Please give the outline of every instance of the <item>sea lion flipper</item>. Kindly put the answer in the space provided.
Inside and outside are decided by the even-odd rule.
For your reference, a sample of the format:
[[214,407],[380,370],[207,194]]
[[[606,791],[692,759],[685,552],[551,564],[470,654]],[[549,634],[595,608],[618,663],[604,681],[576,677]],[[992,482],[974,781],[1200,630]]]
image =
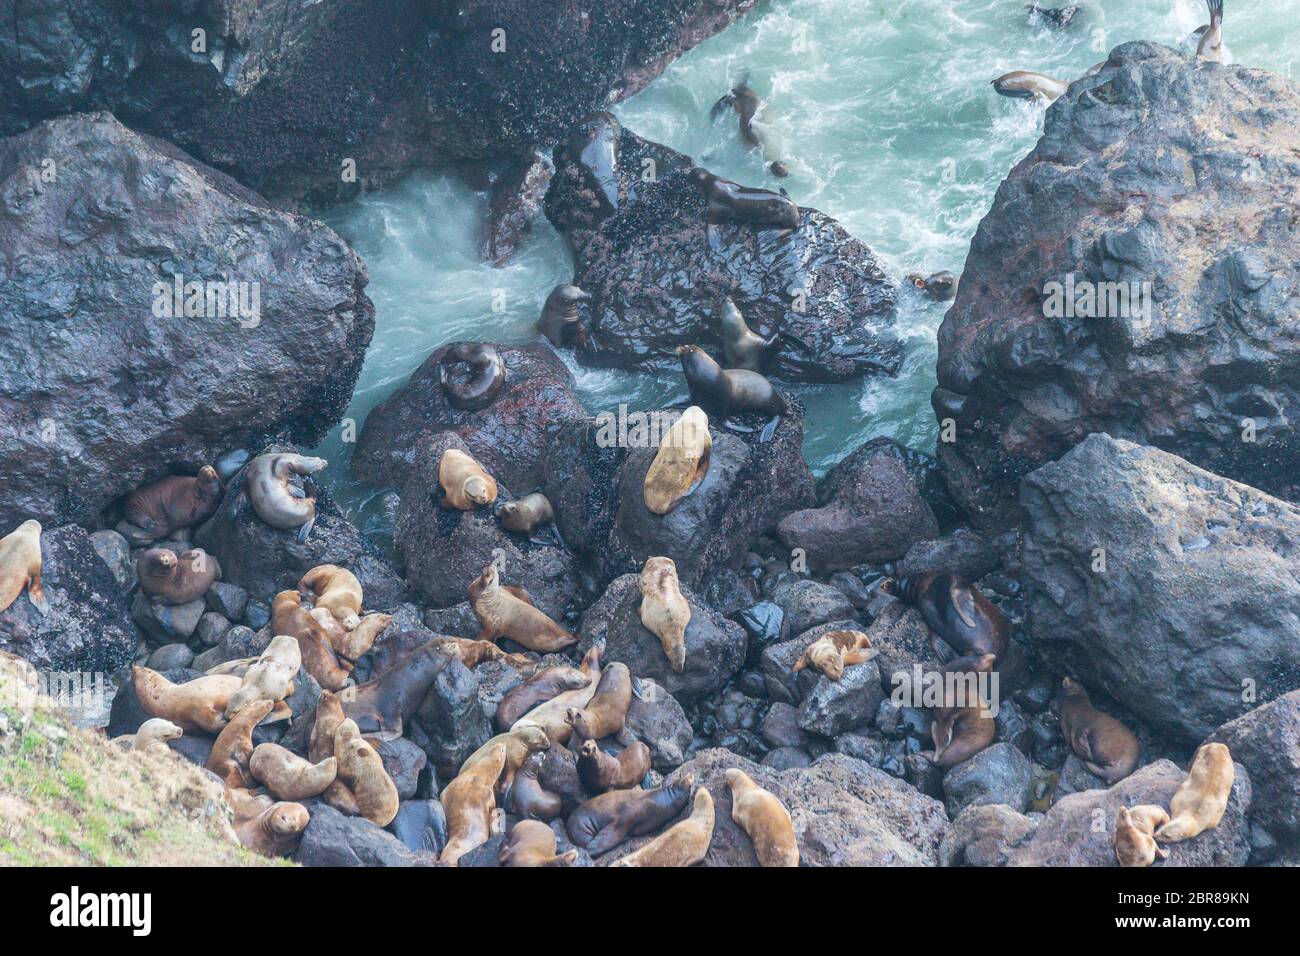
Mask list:
[[771,440],[781,420],[781,416],[777,414],[762,430],[759,437],[760,443],[766,443]]
[[297,499],[305,499],[307,496],[307,492],[303,489],[292,483],[288,483],[286,486],[286,490],[290,497]]
[[973,629],[977,626],[977,612],[974,593],[970,587],[954,581],[950,587],[950,598],[954,610],[966,626]]
[[43,616],[47,616],[50,612],[50,608],[47,600],[44,595],[39,576],[34,576],[28,579],[27,588],[28,598],[33,607]]
[[302,525],[299,529],[297,536],[298,543],[302,544],[306,542],[314,525],[314,517]]

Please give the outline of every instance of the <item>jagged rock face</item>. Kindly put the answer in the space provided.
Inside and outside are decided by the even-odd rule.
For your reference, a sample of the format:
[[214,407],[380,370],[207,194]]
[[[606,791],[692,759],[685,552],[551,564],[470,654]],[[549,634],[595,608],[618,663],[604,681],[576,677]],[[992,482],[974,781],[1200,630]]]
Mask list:
[[1091,689],[1104,691],[1147,722],[1189,745],[1200,741],[1217,726],[1300,686],[1300,645],[1296,639],[1300,610],[1300,583],[1294,571],[1300,558],[1300,508],[1199,468],[1165,452],[1094,434],[1059,461],[1044,466],[1024,480],[1021,498],[1027,521],[1022,538],[1022,577],[1026,598],[1026,631],[1034,651],[1055,672],[1073,675]]
[[1262,825],[1281,842],[1291,842],[1300,836],[1300,689],[1257,708],[1215,730],[1208,741],[1226,744],[1234,758],[1250,772],[1255,791],[1250,814],[1252,822]]
[[[1043,138],[1002,184],[973,241],[957,297],[939,332],[937,415],[956,421],[956,441],[939,443],[938,452],[949,486],[979,525],[1002,528],[1016,523],[1016,487],[1022,476],[1098,431],[1160,447],[1205,468],[1300,501],[1300,446],[1293,427],[1300,412],[1300,235],[1294,198],[1300,175],[1294,152],[1300,88],[1277,74],[1197,60],[1146,42],[1117,47],[1101,73],[1078,81],[1048,112]],[[1151,283],[1150,316],[1115,317],[1108,294],[1104,317],[1047,317],[1053,283],[1084,283]],[[1246,418],[1253,422],[1255,442],[1243,440]]]
[[[102,508],[125,493],[178,467],[189,472],[251,436],[286,429],[296,441],[313,445],[344,412],[374,328],[374,307],[362,291],[368,280],[364,263],[333,231],[318,223],[272,210],[248,190],[163,143],[136,135],[102,112],[52,120],[27,133],[0,142],[0,350],[7,357],[0,371],[0,527],[33,517],[49,525],[73,521],[95,526]],[[158,315],[174,298],[154,287],[174,288],[175,277],[203,285],[194,301],[209,318]],[[241,283],[238,315],[215,284]]]
[[594,297],[582,306],[577,358],[584,364],[621,367],[677,361],[675,350],[679,345],[700,344],[721,362],[721,302],[731,296],[751,329],[764,337],[780,331],[781,339],[765,370],[789,381],[833,382],[872,373],[895,374],[901,362],[900,344],[892,331],[894,290],[870,249],[821,212],[801,208],[799,228],[786,230],[731,223],[705,228],[705,196],[688,175],[693,165],[691,158],[624,130],[609,113],[585,118],[555,151],[556,170],[543,205],[548,218],[568,239],[575,253],[575,283]]

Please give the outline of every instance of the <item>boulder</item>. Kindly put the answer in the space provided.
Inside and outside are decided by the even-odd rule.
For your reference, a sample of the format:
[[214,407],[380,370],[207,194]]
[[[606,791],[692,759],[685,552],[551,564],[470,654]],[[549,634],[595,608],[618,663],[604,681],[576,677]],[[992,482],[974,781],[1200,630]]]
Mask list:
[[1259,707],[1215,730],[1207,740],[1227,745],[1234,759],[1248,770],[1254,789],[1250,810],[1251,820],[1264,828],[1281,843],[1292,843],[1300,837],[1300,689]]
[[473,671],[467,668],[458,660],[451,660],[437,675],[414,719],[429,739],[427,752],[430,764],[440,780],[449,781],[457,775],[463,762],[493,735],[489,722],[478,702],[478,681]]
[[782,610],[780,633],[782,641],[805,633],[812,628],[831,621],[850,621],[856,617],[856,606],[837,588],[812,579],[795,578],[778,584],[772,589],[772,599]]
[[976,581],[997,568],[999,563],[999,554],[993,542],[973,529],[961,527],[940,538],[917,542],[909,548],[897,568],[898,575],[945,572],[956,573],[971,581]]
[[1032,835],[1039,819],[1037,816],[1028,816],[1006,805],[994,804],[974,804],[967,807],[957,815],[944,835],[939,850],[939,866],[1006,867],[1013,851],[1023,845]]
[[642,677],[639,684],[640,692],[634,696],[627,712],[625,723],[626,729],[647,745],[651,752],[653,769],[667,774],[684,761],[693,736],[693,730],[681,705],[666,689],[651,678]]
[[349,817],[320,801],[309,804],[310,820],[293,859],[303,866],[335,867],[432,865],[436,858],[430,853],[413,851],[390,832],[361,817]]
[[950,816],[956,818],[962,810],[973,805],[1000,804],[1022,812],[1027,808],[1029,801],[1029,786],[1032,774],[1032,767],[1028,758],[1010,743],[1001,742],[992,744],[967,760],[948,769],[943,776],[944,799]]
[[387,827],[408,849],[418,852],[440,853],[448,838],[445,812],[437,799],[402,801],[396,816]]
[[797,704],[813,691],[822,676],[816,668],[806,668],[796,673],[793,668],[808,646],[831,631],[855,629],[858,625],[852,620],[830,621],[809,629],[797,637],[765,648],[762,653],[761,662],[767,693],[772,700],[789,704]]
[[875,660],[846,667],[839,681],[833,681],[824,675],[818,676],[816,683],[801,703],[798,718],[799,726],[808,732],[831,738],[871,722],[883,698],[880,674]]

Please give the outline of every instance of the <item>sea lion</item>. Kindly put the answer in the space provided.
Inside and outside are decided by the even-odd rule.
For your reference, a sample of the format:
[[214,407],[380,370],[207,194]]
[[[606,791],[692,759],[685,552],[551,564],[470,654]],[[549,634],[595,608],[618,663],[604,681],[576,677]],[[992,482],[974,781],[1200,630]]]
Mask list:
[[289,856],[294,853],[310,820],[310,815],[306,808],[295,802],[277,802],[255,817],[235,822],[236,836],[242,845],[264,856]]
[[386,827],[397,814],[399,807],[399,796],[396,786],[386,770],[382,759],[373,746],[362,737],[355,722],[346,718],[337,726],[334,742],[334,754],[337,764],[338,777],[352,793],[360,816],[382,827]]
[[1187,778],[1177,789],[1170,802],[1170,821],[1155,831],[1155,840],[1166,843],[1180,842],[1194,837],[1206,830],[1216,828],[1225,812],[1235,776],[1234,764],[1228,747],[1221,743],[1205,743],[1196,750]]
[[540,527],[553,522],[555,517],[553,508],[546,496],[540,493],[531,493],[521,498],[498,505],[495,514],[500,524],[508,530],[530,536]]
[[632,678],[628,667],[619,661],[605,667],[593,698],[583,707],[569,707],[566,712],[566,719],[580,740],[597,739],[623,734],[627,711],[630,706],[633,694]]
[[254,778],[262,783],[279,800],[297,801],[320,795],[337,777],[337,760],[332,756],[313,764],[278,744],[268,742],[260,744],[254,749],[249,761],[249,768]]
[[255,747],[252,737],[253,729],[272,713],[274,701],[266,699],[252,701],[234,714],[230,721],[220,732],[205,764],[206,768],[220,778],[228,789],[246,789],[255,787],[256,783],[250,772],[249,763]]
[[333,564],[315,566],[300,578],[297,587],[300,592],[311,599],[315,609],[326,609],[344,630],[354,630],[359,624],[364,592],[359,581],[352,572]]
[[1222,26],[1224,15],[1224,5],[1223,0],[1207,0],[1210,17],[1210,24],[1203,31],[1197,50],[1197,56],[1213,62],[1223,62],[1222,36]]
[[439,482],[443,492],[442,507],[470,511],[478,507],[489,505],[496,501],[498,490],[495,480],[470,456],[456,449],[447,449],[441,457],[439,464]]
[[1057,698],[1061,733],[1075,754],[1084,761],[1088,769],[1104,780],[1109,787],[1136,770],[1140,756],[1140,745],[1135,735],[1117,719],[1096,709],[1091,703],[1086,688],[1069,677],[1065,677]]
[[800,224],[800,208],[787,197],[772,191],[754,187],[746,187],[732,181],[719,177],[700,167],[694,167],[687,177],[700,188],[708,204],[704,219],[708,224],[737,223],[762,228],[795,229]]
[[564,692],[587,687],[592,682],[589,676],[573,667],[559,666],[544,669],[511,689],[500,700],[495,711],[494,722],[498,729],[507,730],[534,707],[547,701]]
[[389,613],[374,612],[363,616],[356,627],[350,631],[344,631],[340,634],[330,633],[329,638],[331,645],[338,656],[352,662],[356,661],[370,650],[379,636],[387,629],[394,617]]
[[154,717],[145,721],[134,734],[123,735],[113,739],[112,743],[120,747],[133,751],[145,751],[156,755],[172,751],[165,742],[183,737],[183,729],[168,719]]
[[790,166],[784,161],[777,160],[770,163],[768,169],[771,174],[778,178],[785,178],[789,176],[790,172]]
[[42,615],[49,614],[49,606],[42,589],[41,576],[42,559],[40,541],[42,526],[38,521],[29,520],[22,522],[14,531],[0,539],[0,613],[8,609],[26,587],[30,603]]
[[671,558],[658,556],[647,559],[640,574],[639,583],[642,599],[639,610],[640,619],[644,627],[656,635],[673,670],[677,673],[683,673],[686,658],[685,631],[691,619],[690,605],[681,592],[675,563]]
[[732,818],[749,836],[762,867],[797,867],[799,863],[799,851],[790,813],[783,803],[772,793],[760,787],[743,771],[737,768],[730,768],[724,773],[732,795]]
[[232,718],[244,708],[255,701],[262,700],[274,703],[282,700],[292,693],[293,681],[302,666],[302,659],[297,639],[287,634],[274,637],[264,652],[244,673],[242,686],[230,699],[226,708],[226,718]]
[[442,863],[456,865],[462,856],[486,842],[504,823],[504,813],[496,807],[495,798],[497,780],[505,764],[507,745],[502,741],[493,745],[487,754],[467,769],[463,769],[442,791],[440,799],[446,813],[448,829],[448,840],[439,858]]
[[168,537],[180,530],[197,527],[215,513],[222,496],[222,484],[214,467],[204,464],[195,477],[174,476],[165,478],[142,487],[131,493],[125,504],[123,522],[118,528],[132,546],[143,546]]
[[338,658],[322,624],[302,607],[302,597],[298,591],[287,589],[275,595],[272,604],[271,628],[273,634],[291,636],[297,640],[303,668],[326,690],[339,690],[349,681],[352,664]]
[[651,752],[645,743],[637,741],[626,747],[614,757],[602,751],[595,739],[586,739],[581,745],[577,759],[578,778],[586,790],[595,795],[615,789],[626,789],[637,785],[643,780],[651,768]]
[[476,639],[494,641],[501,637],[507,637],[529,649],[543,653],[557,652],[577,643],[577,638],[538,609],[500,586],[498,570],[494,564],[489,564],[470,585],[468,591],[471,607],[482,628]]
[[775,334],[766,339],[751,331],[731,297],[726,297],[720,310],[724,357],[729,369],[746,369],[759,372],[766,353],[776,346],[779,336]]
[[711,844],[715,820],[715,810],[711,795],[707,788],[701,786],[695,793],[692,811],[687,818],[672,826],[640,848],[615,862],[616,867],[689,867],[703,860]]
[[927,278],[917,274],[909,274],[906,280],[919,290],[924,291],[934,299],[938,301],[950,301],[955,298],[959,284],[958,278],[948,271],[943,271],[933,274]]
[[556,835],[550,826],[535,820],[522,820],[511,829],[508,839],[499,852],[498,861],[501,867],[550,867],[571,866],[577,861],[578,851],[572,850],[556,856]]
[[[330,691],[324,691],[318,701],[311,730],[308,739],[308,762],[317,764],[332,756],[337,759],[336,742],[338,730],[347,718],[337,694]],[[321,794],[321,799],[330,806],[346,815],[355,816],[362,815],[356,797],[340,774]]]
[[200,548],[188,550],[179,555],[165,548],[152,548],[142,552],[137,559],[137,571],[141,591],[152,600],[165,605],[182,605],[203,597],[212,584],[220,575],[220,567],[217,561]]
[[566,745],[572,734],[572,728],[566,719],[568,707],[583,707],[594,695],[601,672],[600,658],[604,648],[603,642],[596,642],[589,648],[579,668],[590,679],[587,685],[563,692],[542,703],[516,720],[511,729],[529,725],[542,727],[552,744]]
[[1034,99],[1052,103],[1067,91],[1068,84],[1035,72],[1023,71],[1014,71],[1003,75],[992,81],[993,86],[998,94],[1009,98]]
[[659,447],[647,471],[643,485],[643,500],[648,510],[655,514],[664,515],[675,509],[682,499],[693,492],[706,477],[711,460],[712,442],[707,416],[701,408],[692,404],[663,434]]
[[490,641],[440,636],[432,638],[447,653],[455,657],[468,668],[472,669],[487,661],[501,661],[516,669],[535,669],[537,663],[523,654],[506,652]]
[[[931,735],[935,750],[921,754],[936,766],[946,769],[963,762],[992,744],[996,734],[996,721],[990,710],[988,702],[980,697],[976,678],[972,677],[960,684],[950,682],[946,675],[953,674],[976,675],[980,673],[992,673],[997,658],[994,654],[957,658],[944,665],[944,703],[935,709]],[[955,693],[951,697],[948,692],[950,683]]]
[[497,347],[491,344],[462,342],[451,345],[439,359],[439,383],[449,405],[459,410],[470,411],[480,410],[491,404],[503,389],[506,378],[506,365]]
[[567,284],[555,287],[547,297],[538,325],[539,329],[555,347],[561,347],[573,344],[581,334],[579,303],[591,300],[591,295],[575,285]]
[[878,652],[872,649],[868,636],[858,631],[837,630],[826,634],[808,646],[792,668],[796,673],[811,665],[820,671],[832,681],[837,682],[841,679],[845,667],[865,662],[874,658]]
[[293,477],[316,474],[328,466],[326,459],[309,457],[291,453],[270,453],[256,456],[246,468],[245,489],[254,510],[264,523],[275,529],[298,529],[298,542],[306,542],[316,519],[316,499],[315,486],[308,482],[303,483],[309,487],[299,488],[293,481]]
[[678,352],[692,402],[722,420],[739,413],[752,412],[779,416],[784,414],[787,408],[785,400],[766,377],[759,373],[745,369],[724,370],[710,356],[697,346],[689,345],[679,347]]
[[263,792],[245,788],[233,788],[227,787],[224,792],[224,798],[231,809],[236,823],[256,817],[274,805],[275,801],[270,795]]
[[516,774],[510,790],[510,797],[515,813],[524,818],[548,822],[561,815],[563,803],[561,797],[543,788],[539,780],[540,770],[546,758],[545,750],[530,752]]
[[[912,574],[883,581],[880,589],[906,604],[917,607],[932,632],[931,645],[940,660],[948,660],[956,656],[994,654],[1001,660],[1006,654],[1010,639],[1010,622],[975,586],[959,575],[944,572]],[[948,646],[940,646],[936,638]]]
[[747,148],[761,147],[763,143],[758,133],[753,127],[754,118],[762,108],[762,99],[749,87],[747,79],[742,79],[732,90],[717,101],[710,110],[710,120],[717,121],[729,108],[737,115],[739,134]]
[[571,840],[575,845],[586,849],[594,857],[613,849],[631,837],[650,833],[682,812],[690,799],[694,783],[694,773],[687,773],[680,781],[651,790],[633,789],[612,790],[592,798],[579,806],[569,817],[566,826]]
[[227,675],[217,676],[205,676],[180,684],[174,684],[159,672],[137,665],[132,667],[133,688],[143,711],[152,717],[161,717],[171,721],[187,733],[217,734],[226,726],[225,710],[230,698],[242,685],[242,678]]
[[440,648],[438,641],[430,641],[399,658],[393,667],[371,681],[340,691],[339,698],[346,716],[354,720],[363,734],[381,734],[389,739],[401,736],[405,726],[419,708],[435,678],[454,658]]
[[1155,829],[1170,821],[1169,815],[1162,807],[1151,805],[1142,805],[1129,808],[1121,806],[1117,811],[1113,844],[1116,857],[1121,867],[1150,867],[1158,855],[1162,859],[1168,856],[1168,851],[1157,845],[1153,836]]
[[531,753],[548,750],[550,742],[543,728],[534,725],[523,724],[490,739],[462,762],[459,773],[464,773],[480,761],[488,759],[499,744],[505,746],[505,759],[498,773],[498,792],[503,798],[509,795],[517,772]]

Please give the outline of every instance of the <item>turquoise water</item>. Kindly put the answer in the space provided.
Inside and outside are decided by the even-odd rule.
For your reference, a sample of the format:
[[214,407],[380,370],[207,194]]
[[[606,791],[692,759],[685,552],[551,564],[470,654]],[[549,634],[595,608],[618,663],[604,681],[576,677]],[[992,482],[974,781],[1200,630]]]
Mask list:
[[[708,122],[710,105],[744,75],[766,102],[763,132],[793,173],[781,183],[796,202],[823,210],[872,247],[896,282],[911,271],[961,270],[971,237],[1005,174],[1033,147],[1041,131],[1043,107],[997,97],[988,81],[1013,69],[1032,69],[1067,80],[1080,75],[1122,41],[1146,38],[1194,52],[1192,30],[1209,19],[1202,0],[1085,0],[1083,15],[1064,33],[1030,23],[1023,0],[772,0],[676,61],[650,87],[613,110],[629,129],[691,155],[722,176],[774,189],[760,153],[744,150],[732,121]],[[480,262],[476,246],[487,199],[447,175],[419,174],[324,215],[368,262],[378,326],[348,414],[358,425],[440,344],[457,339],[528,342],[547,293],[573,275],[563,240],[541,216],[516,258],[499,270]],[[916,448],[932,447],[935,427],[927,399],[934,382],[935,335],[946,307],[903,291],[897,317],[910,352],[900,376],[845,385],[794,386],[808,408],[804,456],[819,474],[869,437],[888,435]],[[1230,60],[1293,76],[1300,47],[1300,0],[1226,1],[1225,42]],[[581,400],[593,412],[625,403],[652,408],[686,396],[681,375],[583,369],[563,353],[575,373]],[[332,463],[326,477],[343,505],[369,532],[385,535],[376,489],[358,485],[347,468],[351,449],[336,432],[319,449]],[[504,310],[491,307],[503,290]]]

